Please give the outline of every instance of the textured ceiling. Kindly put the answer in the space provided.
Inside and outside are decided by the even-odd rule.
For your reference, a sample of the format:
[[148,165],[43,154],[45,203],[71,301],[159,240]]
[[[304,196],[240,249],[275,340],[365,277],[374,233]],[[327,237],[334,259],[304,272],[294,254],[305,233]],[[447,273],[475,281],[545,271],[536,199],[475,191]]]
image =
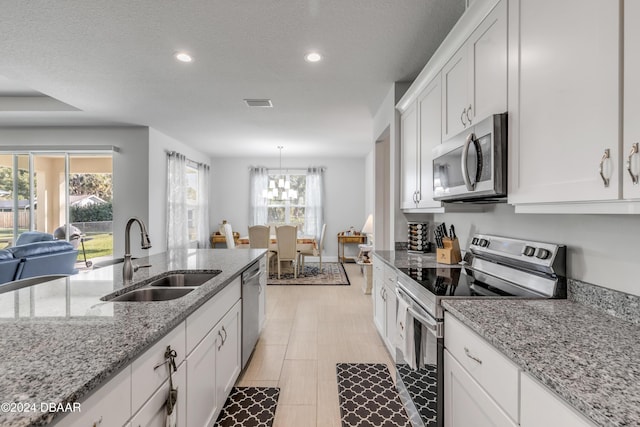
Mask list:
[[[284,145],[287,156],[363,156],[369,149],[373,116],[394,81],[412,81],[463,11],[463,0],[120,0],[102,1],[70,0],[3,0],[0,48],[0,94],[23,95],[45,94],[81,111],[0,111],[0,126],[29,125],[122,123],[149,126],[213,156],[278,156],[277,145]],[[243,102],[244,98],[271,98],[274,109],[249,109]],[[321,52],[326,59],[313,65],[304,61],[303,55],[312,48]],[[191,64],[178,63],[172,56],[183,49],[195,57]],[[19,82],[15,90],[8,83]]]

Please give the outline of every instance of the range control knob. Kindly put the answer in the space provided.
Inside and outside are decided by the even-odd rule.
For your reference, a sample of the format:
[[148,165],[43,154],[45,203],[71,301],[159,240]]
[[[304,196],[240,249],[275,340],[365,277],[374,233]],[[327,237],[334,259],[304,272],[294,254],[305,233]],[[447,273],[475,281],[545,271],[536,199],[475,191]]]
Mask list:
[[536,257],[543,260],[549,258],[551,254],[549,250],[545,249],[539,248],[536,254]]
[[472,240],[472,244],[474,245],[478,245],[479,241],[479,239],[474,237]]
[[524,255],[530,257],[534,255],[535,253],[535,248],[531,246],[525,246],[523,253]]
[[488,240],[484,239],[480,239],[479,241],[479,245],[482,247],[488,247],[490,243]]

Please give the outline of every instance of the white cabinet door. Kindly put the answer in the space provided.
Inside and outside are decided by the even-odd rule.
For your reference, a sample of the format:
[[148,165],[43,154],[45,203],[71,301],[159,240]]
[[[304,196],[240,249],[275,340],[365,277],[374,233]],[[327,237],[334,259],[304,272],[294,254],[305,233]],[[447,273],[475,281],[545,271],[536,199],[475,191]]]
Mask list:
[[[512,175],[509,201],[514,204],[530,203],[613,200],[619,197],[620,186],[617,177],[619,173],[619,64],[620,10],[619,3],[596,0],[520,0],[513,2],[514,12],[510,25],[517,26],[510,33],[510,46],[519,46],[516,59],[510,57],[510,63],[519,63],[518,75],[513,76],[510,92],[517,93],[517,105],[510,104],[510,109],[515,107],[517,120],[510,122],[510,149],[515,156],[511,160]],[[599,166],[606,150],[609,150],[609,159],[602,162],[602,172],[605,178],[610,178],[608,186],[600,175]]]
[[640,198],[640,156],[637,152],[636,144],[640,143],[640,121],[636,118],[640,117],[640,28],[637,24],[640,19],[640,2],[633,0],[626,0],[624,6],[624,119],[623,154],[625,163],[622,167],[631,169],[631,174],[628,170],[624,171],[623,182],[623,195],[625,199],[635,199]]
[[217,348],[217,352],[215,364],[216,376],[216,392],[218,407],[222,407],[225,401],[237,379],[241,369],[241,344],[242,340],[241,335],[241,301],[238,301],[234,307],[229,311],[214,330],[214,333],[218,334],[218,338],[222,339]]
[[467,63],[468,59],[466,46],[463,46],[457,51],[444,67],[442,71],[442,139],[443,141],[459,133],[469,125],[469,118],[472,116],[467,117],[467,109],[469,105],[468,98],[468,67]]
[[[516,425],[468,373],[446,349],[444,355],[444,371],[445,411],[444,415],[445,427],[515,427]],[[546,426],[560,425],[551,423]]]
[[438,75],[424,90],[418,99],[419,123],[420,165],[419,169],[418,196],[418,208],[439,208],[443,205],[438,201],[433,201],[433,159],[432,150],[441,143],[442,132],[441,107],[441,98],[442,100],[440,75]]
[[[133,427],[166,427],[166,404],[170,387],[169,381],[166,381],[157,391],[132,418],[131,423]],[[177,401],[174,410],[178,427],[186,426],[186,404],[187,400],[186,383],[186,363],[179,366],[177,371],[172,373],[173,386],[177,391]]]
[[417,157],[418,149],[418,132],[417,107],[414,102],[401,116],[401,167],[402,173],[401,188],[401,209],[409,209],[416,208],[416,199],[418,168],[418,161]]
[[594,425],[546,388],[533,379],[529,375],[522,373],[521,378],[521,427],[546,427],[551,426],[574,427],[593,427]]
[[507,0],[501,0],[472,34],[467,42],[467,52],[469,60],[469,79],[468,83],[469,97],[468,103],[469,117],[473,123],[495,114],[505,113],[507,109]]
[[187,404],[187,425],[191,427],[200,427],[211,425],[215,421],[214,417],[219,413],[218,398],[216,395],[216,358],[218,346],[221,346],[222,340],[215,329],[207,334],[190,354],[187,359],[187,393],[188,397]]
[[373,293],[374,303],[374,323],[382,337],[386,337],[386,332],[385,313],[386,307],[384,299],[384,278],[382,272],[378,272],[375,268],[377,263],[381,261],[374,261]]

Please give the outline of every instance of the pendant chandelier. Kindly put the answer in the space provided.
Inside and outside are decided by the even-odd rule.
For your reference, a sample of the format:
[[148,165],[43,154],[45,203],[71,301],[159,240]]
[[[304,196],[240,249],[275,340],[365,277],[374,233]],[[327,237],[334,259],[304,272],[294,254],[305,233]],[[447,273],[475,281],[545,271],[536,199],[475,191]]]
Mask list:
[[269,183],[269,188],[266,194],[266,198],[273,200],[287,200],[296,199],[298,196],[298,192],[291,188],[291,184],[287,175],[282,168],[282,152],[283,146],[276,147],[280,150],[279,159],[280,159],[279,166],[279,176],[277,180],[271,179]]

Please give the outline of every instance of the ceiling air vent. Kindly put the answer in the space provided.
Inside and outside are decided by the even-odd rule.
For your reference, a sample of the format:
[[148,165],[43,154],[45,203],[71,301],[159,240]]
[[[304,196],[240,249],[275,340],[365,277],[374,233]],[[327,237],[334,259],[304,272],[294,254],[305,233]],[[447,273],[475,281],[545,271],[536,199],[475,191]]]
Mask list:
[[244,99],[244,102],[248,105],[246,106],[253,107],[271,108],[274,106],[273,105],[270,99]]

